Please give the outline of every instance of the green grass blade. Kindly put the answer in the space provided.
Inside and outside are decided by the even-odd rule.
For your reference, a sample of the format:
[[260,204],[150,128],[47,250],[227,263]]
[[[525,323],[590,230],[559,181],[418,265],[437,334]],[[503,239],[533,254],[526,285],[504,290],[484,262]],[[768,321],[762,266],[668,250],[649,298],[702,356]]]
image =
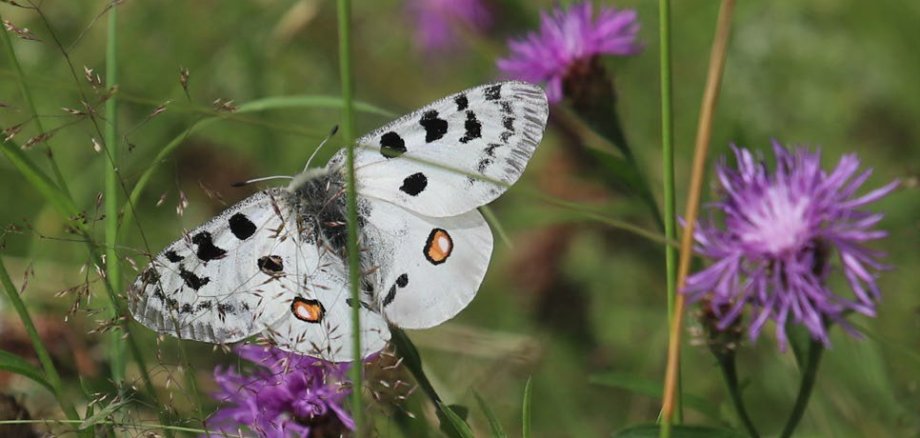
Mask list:
[[79,430],[84,430],[100,423],[104,424],[103,420],[114,413],[122,407],[130,403],[128,400],[119,400],[113,402],[101,409],[97,411],[91,416],[85,419],[78,427]]
[[494,412],[489,406],[486,401],[482,398],[478,392],[474,391],[472,392],[477,401],[481,410],[487,418],[493,438],[506,438],[507,436],[503,429],[499,420]]
[[[660,89],[661,97],[660,111],[661,115],[663,205],[663,224],[666,238],[671,241],[677,241],[675,173],[674,166],[674,134],[672,102],[673,88],[671,74],[671,33],[670,0],[659,0]],[[677,293],[677,248],[666,244],[665,248],[665,264],[667,295],[667,315],[669,323],[672,322],[675,298]],[[681,423],[683,414],[681,380],[678,372],[674,419],[675,423]]]
[[445,405],[441,402],[437,402],[438,416],[441,421],[441,430],[446,434],[452,438],[473,438],[474,434],[469,426],[461,416],[456,412],[454,407]]
[[[20,91],[32,118],[40,134],[46,133],[35,106],[31,91],[14,49],[8,32],[4,26],[0,26],[0,38],[7,51],[8,57],[17,75],[17,81],[20,87]],[[50,139],[44,142],[49,152],[47,155],[58,186],[62,190],[70,197],[67,187],[66,181],[63,176],[51,150]],[[3,22],[3,17],[0,13],[0,22]]]
[[[337,5],[338,22],[339,72],[343,105],[341,126],[346,149],[346,215],[347,237],[346,241],[350,294],[351,299],[356,303],[360,302],[360,257],[358,245],[357,202],[356,181],[354,163],[355,158],[354,145],[353,82],[351,60],[351,0],[338,0]],[[355,364],[351,369],[351,378],[354,389],[351,396],[352,413],[355,423],[355,436],[363,436],[363,412],[362,395],[363,391],[362,376],[363,369],[360,322],[360,306],[353,306],[351,317],[353,330],[352,347]]]
[[531,438],[532,414],[532,376],[528,378],[528,379],[525,385],[523,396],[522,411],[522,438]]
[[[44,380],[50,387],[66,416],[73,421],[79,419],[79,415],[63,391],[62,381],[46,347],[39,335],[25,305],[11,279],[4,263],[0,259],[0,280],[10,302],[16,311],[23,325],[35,351],[44,372]],[[7,357],[9,364],[16,362],[11,357]],[[34,370],[33,365],[27,365]]]
[[[105,103],[105,114],[106,120],[104,136],[105,153],[108,161],[104,167],[104,221],[106,253],[105,271],[107,280],[115,290],[121,290],[121,270],[120,259],[115,249],[118,245],[119,191],[117,117],[117,100],[109,98]],[[117,8],[113,7],[108,11],[108,31],[106,53],[106,89],[114,89],[118,84],[117,51]],[[116,385],[121,387],[124,381],[126,368],[124,343],[118,331],[109,334],[108,342],[112,376]],[[109,313],[111,318],[117,317],[117,303],[111,303]]]
[[35,366],[21,357],[6,351],[0,349],[0,369],[8,372],[26,377],[35,382],[40,384],[56,395],[56,391],[53,385],[46,379],[44,374],[34,367]]
[[491,207],[487,206],[481,206],[479,209],[485,219],[498,236],[501,241],[509,248],[513,248],[513,245],[505,229],[494,213]]

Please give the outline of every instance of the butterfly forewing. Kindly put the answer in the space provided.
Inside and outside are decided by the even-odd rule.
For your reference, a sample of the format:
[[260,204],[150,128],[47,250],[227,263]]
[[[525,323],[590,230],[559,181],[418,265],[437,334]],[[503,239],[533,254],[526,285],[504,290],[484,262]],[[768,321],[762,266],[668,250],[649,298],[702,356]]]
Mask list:
[[[338,344],[350,342],[350,312],[343,310],[348,289],[341,260],[315,232],[316,220],[297,208],[300,204],[286,189],[271,189],[257,194],[237,204],[169,246],[152,261],[129,290],[129,304],[135,319],[156,331],[187,339],[218,343],[234,342],[259,333],[274,339],[283,348],[332,360],[350,360],[351,350]],[[388,337],[388,331],[378,329],[385,324],[379,315],[365,315],[363,319],[367,346],[379,349]]]
[[406,328],[428,328],[439,324],[453,317],[468,305],[475,295],[484,277],[490,258],[493,244],[491,231],[479,212],[475,210],[456,216],[438,218],[422,216],[387,202],[368,200],[368,213],[362,233],[364,244],[372,250],[366,252],[367,264],[375,268],[375,280],[376,302],[385,318],[395,325]]
[[[424,107],[362,137],[357,141],[356,162],[357,188],[360,194],[385,200],[424,215],[438,217],[459,215],[494,200],[519,178],[541,139],[548,115],[547,101],[544,92],[535,85],[511,81],[477,87],[447,97]],[[344,156],[340,154],[330,162],[330,166],[342,166]]]
[[277,229],[287,237],[283,212],[277,200],[278,189],[255,194],[190,232],[163,250],[142,273],[129,290],[129,306],[136,320],[157,331],[183,338],[219,343],[236,341],[260,332],[268,321],[274,321],[282,315],[284,309],[273,304],[273,297],[292,284],[284,279],[275,280],[260,268],[257,254],[289,254],[296,242],[289,238],[275,238]]

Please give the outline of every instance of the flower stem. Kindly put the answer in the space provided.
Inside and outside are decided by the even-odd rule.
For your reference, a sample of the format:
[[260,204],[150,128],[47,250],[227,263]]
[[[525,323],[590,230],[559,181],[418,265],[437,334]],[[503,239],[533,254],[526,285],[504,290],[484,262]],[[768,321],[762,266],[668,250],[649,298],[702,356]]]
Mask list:
[[[673,90],[671,72],[671,37],[670,0],[659,0],[660,81],[661,105],[662,165],[664,228],[666,240],[676,241],[676,214],[673,135],[673,121],[672,98]],[[667,294],[667,313],[669,323],[673,322],[674,312],[674,302],[677,292],[676,288],[677,274],[677,258],[676,249],[670,245],[665,245],[665,259]],[[680,388],[680,371],[678,366],[677,384],[678,388],[676,399],[675,422],[682,423],[682,400]]]
[[[728,41],[730,36],[732,12],[734,7],[734,0],[722,0],[711,52],[706,86],[700,111],[690,184],[685,214],[686,225],[682,235],[678,270],[677,291],[682,289],[689,272],[693,232],[697,216],[709,144],[711,137],[712,122],[725,62]],[[668,349],[668,355],[662,409],[662,420],[661,437],[671,437],[671,427],[674,415],[684,308],[684,295],[679,293],[675,297],[673,317],[671,321]]]
[[806,365],[795,404],[781,435],[782,438],[786,438],[792,435],[801,419],[808,404],[812,390],[816,381],[817,372],[824,348],[820,341],[811,340],[809,348]]
[[743,401],[737,376],[737,370],[734,351],[729,355],[717,355],[720,368],[734,407],[740,419],[748,434],[753,438],[759,438],[759,433],[749,415]]
[[[349,274],[350,297],[355,303],[360,302],[359,290],[360,278],[360,265],[357,237],[357,199],[354,163],[353,92],[353,82],[351,62],[350,20],[351,12],[351,0],[338,0],[339,65],[342,97],[342,119],[341,124],[343,139],[346,144],[347,250]],[[360,320],[360,306],[352,306],[353,348],[354,363],[350,370],[353,390],[351,396],[352,414],[355,424],[355,436],[362,436],[363,413],[362,396],[362,358]]]

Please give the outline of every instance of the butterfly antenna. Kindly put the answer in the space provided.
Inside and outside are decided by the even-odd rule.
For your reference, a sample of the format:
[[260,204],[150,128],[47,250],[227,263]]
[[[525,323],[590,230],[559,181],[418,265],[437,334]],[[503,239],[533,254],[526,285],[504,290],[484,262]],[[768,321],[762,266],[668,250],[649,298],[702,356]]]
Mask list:
[[237,182],[231,184],[232,187],[242,187],[248,185],[252,183],[275,179],[293,179],[293,176],[283,175],[277,175],[275,176],[262,177],[243,181]]
[[334,125],[330,132],[314,151],[309,158],[304,168],[304,173],[308,169],[312,161],[320,149],[337,133],[338,129],[338,125]]

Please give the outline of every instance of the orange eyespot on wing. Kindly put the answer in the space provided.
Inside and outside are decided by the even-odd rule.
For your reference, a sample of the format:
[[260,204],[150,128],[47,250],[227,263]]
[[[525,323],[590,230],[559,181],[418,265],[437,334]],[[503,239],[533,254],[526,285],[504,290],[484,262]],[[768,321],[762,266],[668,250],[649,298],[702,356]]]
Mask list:
[[438,228],[434,228],[431,232],[426,242],[423,252],[428,261],[435,265],[445,262],[452,252],[453,246],[453,242],[451,237],[445,230]]
[[292,303],[291,310],[295,317],[303,321],[311,323],[317,323],[321,322],[325,314],[325,310],[322,304],[317,300],[310,300],[299,297],[295,297]]

